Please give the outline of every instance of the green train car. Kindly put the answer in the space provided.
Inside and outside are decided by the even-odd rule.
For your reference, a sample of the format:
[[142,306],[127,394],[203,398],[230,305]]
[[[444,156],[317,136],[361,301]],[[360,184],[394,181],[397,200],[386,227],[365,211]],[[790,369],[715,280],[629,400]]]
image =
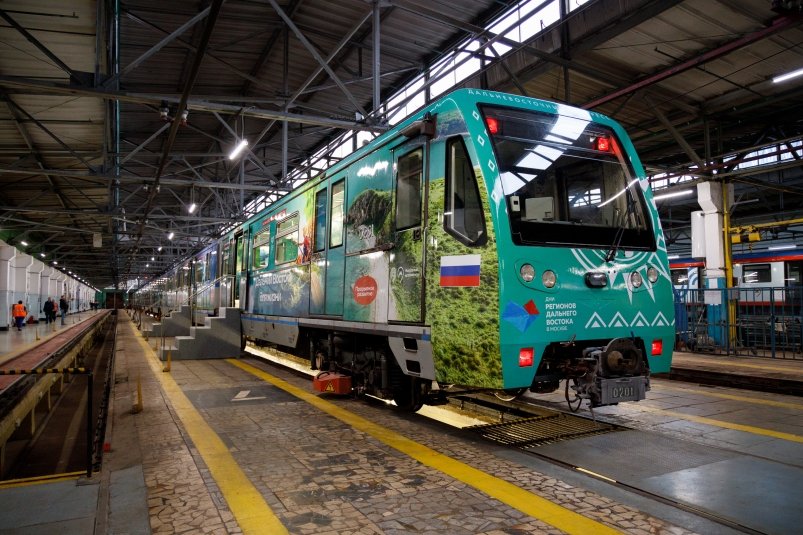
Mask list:
[[220,241],[220,298],[242,308],[243,338],[276,345],[309,358],[312,367],[344,380],[349,391],[390,399],[410,411],[443,400],[451,388],[489,390],[514,396],[525,391],[552,392],[565,380],[569,404],[587,399],[594,406],[644,399],[651,373],[669,371],[674,335],[672,288],[664,239],[644,170],[625,131],[615,121],[596,113],[553,102],[481,90],[465,89],[446,95],[278,201]]

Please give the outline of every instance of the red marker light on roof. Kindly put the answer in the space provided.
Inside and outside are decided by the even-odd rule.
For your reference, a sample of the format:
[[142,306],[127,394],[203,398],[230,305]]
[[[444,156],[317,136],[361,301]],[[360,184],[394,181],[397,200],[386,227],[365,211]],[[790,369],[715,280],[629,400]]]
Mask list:
[[487,117],[486,120],[487,127],[490,134],[494,135],[499,132],[499,122],[497,118]]
[[611,150],[610,139],[606,137],[598,137],[596,141],[596,149],[603,152],[607,152]]

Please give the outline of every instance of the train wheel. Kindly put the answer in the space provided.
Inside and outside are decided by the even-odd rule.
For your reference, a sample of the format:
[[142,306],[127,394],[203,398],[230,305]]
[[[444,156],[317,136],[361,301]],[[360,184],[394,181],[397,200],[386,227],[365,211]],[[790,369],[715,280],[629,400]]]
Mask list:
[[527,388],[513,388],[515,389],[495,390],[493,393],[497,398],[503,401],[508,402],[514,401],[516,399],[526,392]]
[[399,386],[393,393],[393,400],[400,409],[406,412],[416,412],[423,406],[424,392],[423,394],[424,383],[418,379],[406,376],[404,378]]

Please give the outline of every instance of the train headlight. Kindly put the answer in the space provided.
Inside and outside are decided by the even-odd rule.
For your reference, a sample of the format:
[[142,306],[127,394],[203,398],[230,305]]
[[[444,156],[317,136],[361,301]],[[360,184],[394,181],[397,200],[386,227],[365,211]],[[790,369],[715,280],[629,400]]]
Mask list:
[[658,279],[658,271],[657,269],[653,267],[649,267],[647,271],[647,277],[650,283],[656,283]]
[[556,274],[551,270],[545,270],[542,275],[542,281],[543,285],[547,288],[551,288],[555,286],[556,282]]
[[521,266],[520,271],[521,278],[526,282],[530,282],[534,279],[535,273],[534,267],[530,264],[525,263]]
[[640,273],[636,272],[632,272],[630,276],[630,280],[632,288],[637,288],[641,287],[643,283],[643,279]]

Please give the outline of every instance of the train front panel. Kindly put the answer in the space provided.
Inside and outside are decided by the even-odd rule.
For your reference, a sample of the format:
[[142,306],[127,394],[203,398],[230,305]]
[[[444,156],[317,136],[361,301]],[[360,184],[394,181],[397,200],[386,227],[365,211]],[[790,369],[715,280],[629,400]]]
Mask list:
[[486,186],[489,206],[498,261],[498,325],[503,389],[527,389],[546,392],[556,389],[561,379],[569,379],[576,395],[598,405],[641,399],[649,388],[649,373],[668,372],[674,340],[672,286],[664,241],[656,209],[642,167],[624,130],[605,116],[560,104],[478,90],[467,90],[454,96],[460,100],[477,166]]

